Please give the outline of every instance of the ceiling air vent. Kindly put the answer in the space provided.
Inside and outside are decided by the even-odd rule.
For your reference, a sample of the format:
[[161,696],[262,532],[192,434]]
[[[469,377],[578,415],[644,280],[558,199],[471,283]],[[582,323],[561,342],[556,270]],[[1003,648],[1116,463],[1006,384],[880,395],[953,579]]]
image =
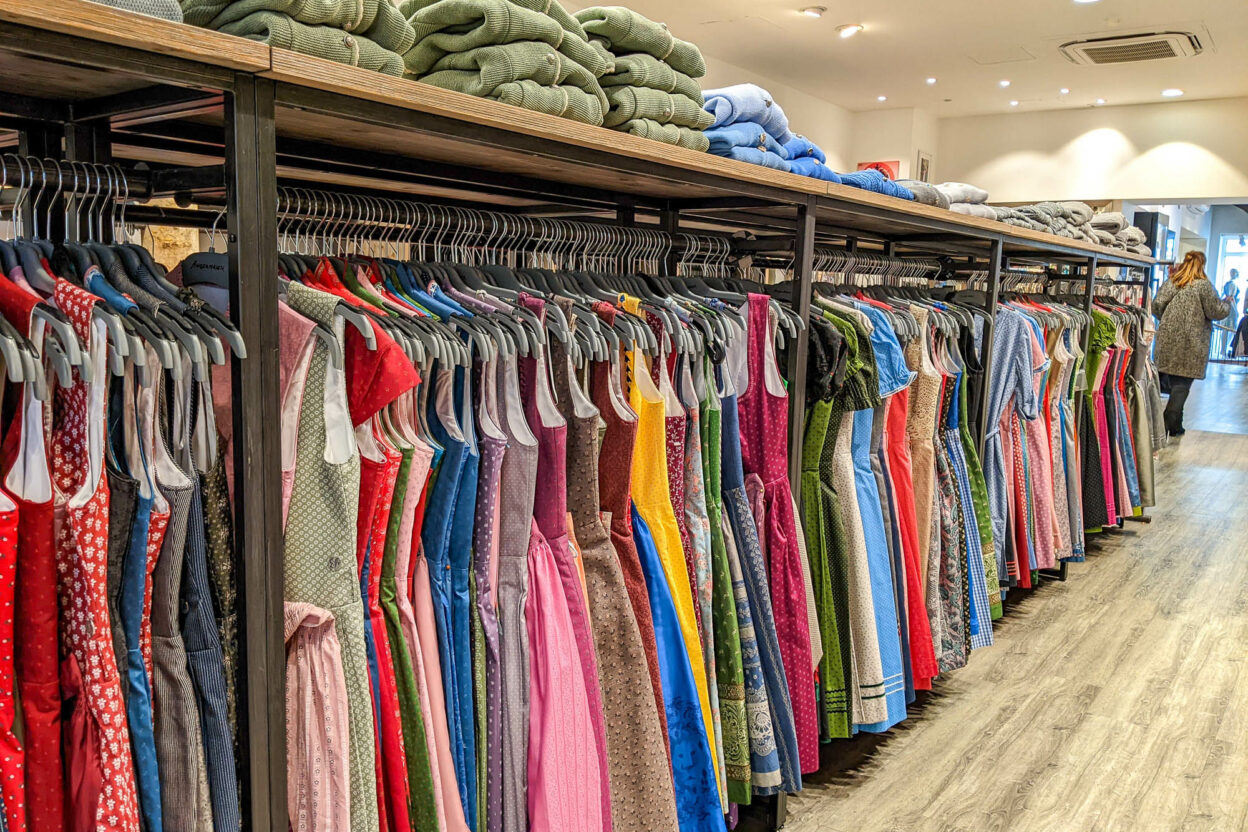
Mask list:
[[1183,32],[1162,32],[1147,34],[1101,38],[1069,42],[1060,47],[1062,54],[1073,63],[1081,65],[1109,65],[1177,58],[1193,57],[1203,51],[1202,43],[1194,34]]

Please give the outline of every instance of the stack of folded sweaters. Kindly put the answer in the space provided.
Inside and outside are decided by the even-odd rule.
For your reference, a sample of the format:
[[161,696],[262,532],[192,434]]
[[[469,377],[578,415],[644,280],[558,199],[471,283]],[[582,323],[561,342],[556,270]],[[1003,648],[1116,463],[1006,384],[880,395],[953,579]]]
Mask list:
[[623,7],[592,7],[579,11],[575,17],[592,43],[610,52],[608,71],[599,79],[608,103],[603,120],[606,127],[702,152],[707,150],[710,141],[701,132],[713,123],[713,117],[703,109],[703,96],[698,80],[705,75],[706,69],[702,55],[696,46],[673,36],[666,27]]
[[1043,202],[1018,208],[993,208],[994,219],[1013,226],[1031,229],[1087,242],[1104,244],[1104,239],[1099,239],[1090,223],[1094,209],[1082,202]]
[[411,27],[390,0],[243,0],[180,0],[185,22],[241,36],[274,46],[396,76],[403,73],[402,54],[412,46],[415,37]]
[[1106,212],[1093,216],[1090,225],[1100,244],[1118,249],[1144,255],[1151,255],[1153,251],[1146,245],[1147,237],[1143,231],[1130,225],[1124,214],[1120,212]]
[[990,219],[996,219],[994,209],[986,205],[989,196],[988,192],[973,185],[957,182],[946,182],[932,187],[943,200],[949,209],[958,213]]
[[767,91],[753,84],[740,84],[705,92],[705,110],[714,117],[713,126],[707,131],[711,153],[745,162],[910,200],[914,200],[914,194],[874,170],[839,174],[826,166],[826,155],[819,147],[802,136],[792,133],[787,117],[781,107]]
[[789,168],[792,173],[841,184],[842,180],[841,175],[826,166],[826,156],[822,149],[805,137],[800,135],[796,135],[782,146],[789,157]]
[[753,84],[741,84],[704,92],[704,109],[714,119],[705,134],[709,140],[709,151],[713,154],[783,171],[790,171],[790,156],[784,145],[794,139],[785,113],[767,91]]
[[594,125],[601,125],[609,105],[599,80],[611,67],[611,56],[599,44],[591,44],[582,25],[554,0],[403,0],[399,9],[414,33],[413,43],[402,54],[407,76],[432,85]]
[[950,200],[946,193],[935,186],[924,181],[908,180],[897,180],[896,184],[905,188],[912,193],[915,201],[923,204],[948,210],[951,206]]

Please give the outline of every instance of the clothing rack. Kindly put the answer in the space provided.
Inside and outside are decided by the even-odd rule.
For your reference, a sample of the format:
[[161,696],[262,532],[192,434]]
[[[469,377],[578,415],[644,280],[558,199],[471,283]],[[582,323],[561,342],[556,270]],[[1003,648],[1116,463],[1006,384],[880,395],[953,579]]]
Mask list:
[[[886,205],[851,189],[760,170],[533,113],[520,122],[507,106],[475,99],[465,108],[462,96],[346,66],[333,65],[217,32],[165,23],[81,0],[49,0],[40,4],[7,3],[0,26],[0,46],[8,71],[0,85],[0,146],[44,163],[11,163],[2,178],[15,199],[10,215],[57,242],[90,206],[89,183],[104,183],[99,202],[120,203],[116,222],[104,222],[101,235],[134,222],[222,229],[231,317],[251,350],[248,360],[233,359],[235,518],[243,697],[239,729],[245,829],[272,832],[288,828],[286,797],[280,419],[276,280],[256,279],[277,274],[278,232],[306,235],[305,220],[278,212],[278,170],[289,181],[334,185],[384,199],[472,200],[509,219],[573,210],[574,219],[606,238],[614,251],[635,261],[652,255],[647,243],[611,243],[611,230],[665,233],[667,273],[726,267],[718,251],[726,236],[701,232],[708,227],[769,234],[768,240],[734,240],[733,252],[746,254],[784,243],[795,285],[795,312],[808,320],[817,241],[834,238],[882,247],[884,256],[954,252],[985,264],[990,310],[994,307],[1003,256],[1039,256],[1094,266],[1098,260],[1148,261],[1021,229],[990,226],[908,204]],[[789,396],[804,399],[806,339],[799,336],[791,353]],[[785,798],[756,798],[766,828],[784,825]],[[127,204],[130,199],[177,197],[181,209]],[[801,415],[790,425],[791,459],[801,460]],[[458,216],[450,209],[443,246],[453,239]],[[122,176],[97,173],[122,158]],[[985,333],[985,372],[990,372],[991,334]],[[50,195],[54,176],[68,193]],[[399,232],[393,228],[377,242],[388,245]],[[545,243],[559,253],[576,242]]]

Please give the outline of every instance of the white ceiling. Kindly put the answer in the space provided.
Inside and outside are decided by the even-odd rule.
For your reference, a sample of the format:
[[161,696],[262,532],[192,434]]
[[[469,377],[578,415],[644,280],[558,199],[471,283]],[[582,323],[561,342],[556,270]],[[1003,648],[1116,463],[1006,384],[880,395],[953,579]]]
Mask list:
[[[900,107],[925,107],[942,117],[1011,112],[1010,100],[1019,100],[1019,111],[1091,106],[1100,97],[1110,105],[1160,102],[1163,88],[1183,88],[1186,99],[1248,96],[1248,0],[1104,0],[1083,4],[1068,0],[697,0],[616,0],[668,26],[676,36],[696,43],[705,54],[766,78],[775,79],[853,111]],[[1171,30],[1196,33],[1206,50],[1196,57],[1114,66],[1075,66],[1058,52],[1060,44],[1077,39]],[[851,39],[838,38],[837,25],[861,22],[867,30]],[[829,10],[818,20],[799,14],[800,7],[823,4]],[[594,4],[572,0],[570,9]],[[1003,78],[1013,82],[1007,90],[998,85]],[[939,79],[933,87],[924,83],[929,76]],[[1059,95],[1062,87],[1071,88],[1068,96]]]

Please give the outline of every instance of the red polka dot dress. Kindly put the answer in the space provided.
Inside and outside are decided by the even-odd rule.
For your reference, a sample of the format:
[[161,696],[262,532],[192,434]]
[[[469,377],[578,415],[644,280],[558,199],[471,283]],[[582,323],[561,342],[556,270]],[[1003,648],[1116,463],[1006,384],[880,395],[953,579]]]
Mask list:
[[109,624],[106,581],[109,495],[103,465],[107,371],[104,360],[107,347],[103,328],[93,331],[91,314],[96,298],[62,279],[57,280],[54,299],[88,349],[94,384],[79,382],[58,394],[52,443],[53,479],[65,503],[64,519],[56,533],[56,560],[62,595],[63,640],[68,648],[62,663],[62,680],[78,697],[72,709],[66,748],[71,828],[110,832],[139,832],[139,823],[130,742]]
[[[51,411],[50,404],[37,401],[28,387],[0,448],[5,488],[17,506],[17,549],[14,582],[14,608],[4,616],[14,620],[13,644],[26,759],[22,768],[27,831],[33,832],[62,832],[65,828],[65,807],[61,739],[62,705],[59,675],[57,578],[54,554],[54,510],[46,440]],[[41,348],[43,324],[32,324],[31,314],[39,299],[5,277],[0,276],[0,313]],[[6,807],[11,803],[8,793],[3,794]]]
[[17,502],[4,490],[0,489],[0,795],[3,799],[4,818],[9,832],[26,829],[24,794],[23,750],[13,731],[16,714],[14,691],[14,612],[19,514]]

